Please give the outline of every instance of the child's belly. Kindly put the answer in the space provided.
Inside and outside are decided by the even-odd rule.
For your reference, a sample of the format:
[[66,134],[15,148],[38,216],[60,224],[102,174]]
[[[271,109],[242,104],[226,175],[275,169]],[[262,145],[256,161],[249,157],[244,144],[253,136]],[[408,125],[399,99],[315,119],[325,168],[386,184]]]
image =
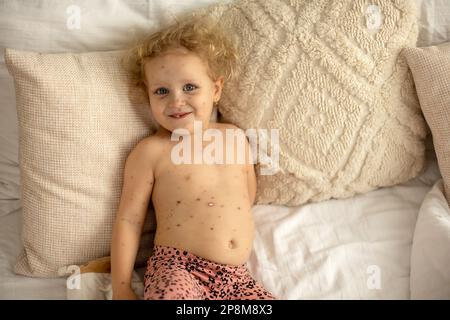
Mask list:
[[252,248],[253,238],[253,224],[251,208],[242,208],[234,210],[226,210],[223,208],[209,208],[209,210],[205,210],[200,207],[193,206],[192,208],[183,211],[177,210],[173,212],[163,212],[157,213],[157,231],[155,237],[155,244],[174,247],[186,250],[196,255],[218,263],[237,265],[245,263],[248,259]]
[[245,167],[237,165],[198,166],[194,165],[175,166],[167,164],[155,177],[152,199],[156,214],[157,224],[157,231],[155,237],[155,244],[181,248],[206,259],[220,263],[238,265],[246,262],[251,251],[253,239],[253,222],[246,175]]

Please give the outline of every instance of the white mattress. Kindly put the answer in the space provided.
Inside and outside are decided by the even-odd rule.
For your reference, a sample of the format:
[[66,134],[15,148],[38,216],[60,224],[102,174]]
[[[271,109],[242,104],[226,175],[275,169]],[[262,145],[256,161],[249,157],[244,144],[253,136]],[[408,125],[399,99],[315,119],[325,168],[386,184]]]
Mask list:
[[[424,198],[433,185],[440,177],[434,158],[421,176],[401,185],[385,188],[344,200],[333,200],[296,207],[274,206],[255,206],[254,211],[256,234],[253,251],[248,265],[252,274],[280,299],[410,299],[409,285],[411,246],[418,212]],[[21,213],[20,209],[0,218],[0,299],[66,299],[66,282],[65,278],[45,279],[31,278],[15,275],[12,270],[16,257],[21,249],[20,236],[20,225]]]

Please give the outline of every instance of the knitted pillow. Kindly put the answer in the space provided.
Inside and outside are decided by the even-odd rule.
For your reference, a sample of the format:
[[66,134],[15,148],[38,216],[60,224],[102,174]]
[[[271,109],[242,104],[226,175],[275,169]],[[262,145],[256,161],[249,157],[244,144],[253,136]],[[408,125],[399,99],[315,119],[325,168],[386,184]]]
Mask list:
[[416,45],[417,31],[414,0],[379,0],[370,5],[364,0],[324,0],[318,1],[296,0],[238,0],[228,4],[218,5],[196,12],[198,16],[208,15],[233,36],[240,49],[237,78],[226,85],[219,107],[224,120],[243,128],[267,129],[274,128],[279,129],[279,171],[272,175],[258,175],[257,203],[264,204],[300,205],[306,202],[347,197],[383,186],[395,185],[417,176],[424,164],[424,141],[427,131],[420,110],[410,73],[404,59],[398,55],[402,47]]
[[[14,76],[19,126],[19,161],[21,172],[23,219],[22,239],[24,248],[15,267],[15,272],[23,275],[45,277],[57,276],[58,268],[73,264],[83,264],[90,260],[109,255],[113,224],[121,193],[123,170],[126,157],[137,142],[151,133],[151,121],[148,110],[148,104],[144,93],[133,87],[127,72],[120,65],[120,51],[71,54],[45,54],[7,49],[5,55],[8,71]],[[155,224],[153,215],[149,215],[137,260],[139,265],[143,264],[152,247],[152,234]]]

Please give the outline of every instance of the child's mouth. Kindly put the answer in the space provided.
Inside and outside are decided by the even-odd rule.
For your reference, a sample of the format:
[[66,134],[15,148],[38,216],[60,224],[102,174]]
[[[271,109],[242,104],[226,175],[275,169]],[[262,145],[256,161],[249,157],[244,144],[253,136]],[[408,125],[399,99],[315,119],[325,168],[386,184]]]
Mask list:
[[169,117],[176,118],[174,119],[179,119],[183,118],[192,113],[193,112],[185,112],[181,113],[177,113],[169,115]]

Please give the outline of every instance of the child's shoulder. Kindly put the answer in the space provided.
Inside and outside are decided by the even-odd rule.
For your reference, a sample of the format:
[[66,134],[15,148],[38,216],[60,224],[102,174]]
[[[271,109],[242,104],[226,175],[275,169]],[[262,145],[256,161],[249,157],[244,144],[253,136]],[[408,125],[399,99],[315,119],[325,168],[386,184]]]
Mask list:
[[160,137],[156,135],[153,135],[146,137],[139,141],[135,146],[132,151],[132,153],[136,153],[137,154],[151,156],[149,155],[154,155],[160,148],[162,144],[161,137]]

